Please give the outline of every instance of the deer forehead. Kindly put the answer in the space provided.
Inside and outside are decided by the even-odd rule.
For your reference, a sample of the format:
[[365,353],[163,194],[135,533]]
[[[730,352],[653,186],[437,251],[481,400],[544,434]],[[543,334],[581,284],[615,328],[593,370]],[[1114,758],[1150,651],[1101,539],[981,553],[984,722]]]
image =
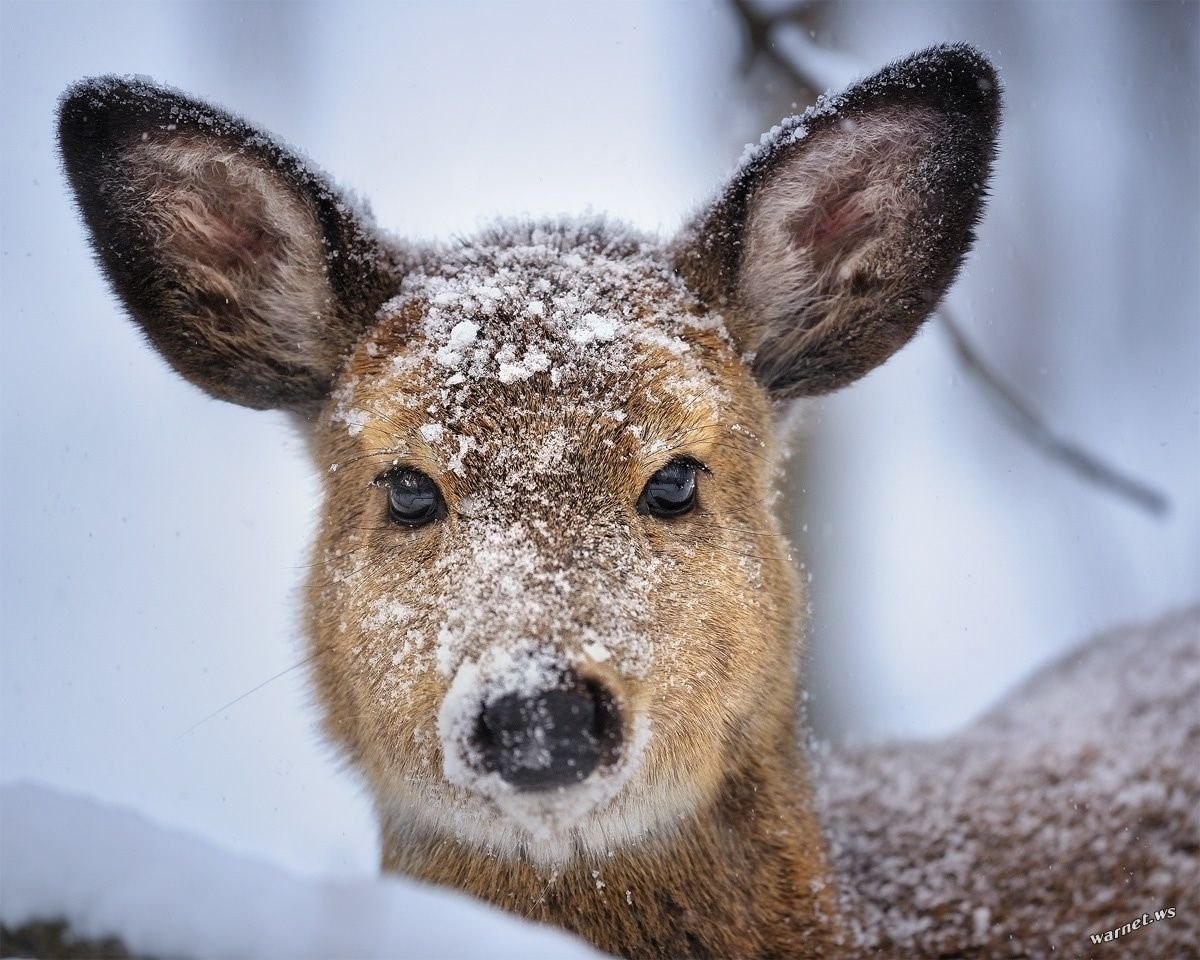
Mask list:
[[[355,552],[339,587],[342,601],[365,614],[364,648],[379,663],[396,636],[426,644],[426,655],[404,661],[448,678],[461,663],[485,655],[524,663],[542,656],[581,655],[636,676],[671,643],[663,636],[650,640],[657,584],[673,570],[672,549],[651,550],[634,516],[634,503],[649,476],[676,455],[720,456],[732,421],[745,420],[750,379],[719,318],[702,310],[659,249],[631,236],[531,229],[508,232],[498,244],[473,243],[412,270],[342,371],[327,408],[324,429],[337,471],[329,476],[350,498],[365,478],[402,462],[436,478],[454,517],[427,552],[415,545],[389,554],[389,563],[364,565]],[[345,523],[349,538],[362,523]]]
[[731,373],[742,366],[719,316],[704,311],[673,271],[662,250],[630,234],[573,229],[514,228],[429,259],[404,277],[399,293],[382,307],[375,328],[359,345],[339,379],[327,409],[328,426],[361,453],[390,454],[445,481],[450,496],[505,497],[515,492],[559,489],[571,471],[620,487],[639,483],[678,452],[701,455],[736,402],[731,392],[743,387]]

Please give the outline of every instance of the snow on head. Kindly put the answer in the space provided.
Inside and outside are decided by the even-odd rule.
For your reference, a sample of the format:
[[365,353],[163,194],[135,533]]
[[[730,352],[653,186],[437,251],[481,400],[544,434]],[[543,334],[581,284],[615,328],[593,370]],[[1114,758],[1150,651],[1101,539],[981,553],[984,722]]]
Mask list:
[[[402,326],[407,345],[391,366],[395,386],[404,393],[420,392],[448,428],[470,416],[489,391],[544,374],[554,390],[597,415],[620,412],[643,376],[662,362],[657,354],[663,350],[681,358],[682,375],[661,387],[687,403],[718,403],[722,392],[699,361],[686,359],[691,339],[701,332],[727,341],[720,319],[701,313],[658,247],[641,237],[597,222],[573,224],[511,225],[493,230],[482,238],[430,257],[425,266],[405,276],[399,294],[383,307],[381,333]],[[373,410],[342,405],[334,413],[352,431]]]

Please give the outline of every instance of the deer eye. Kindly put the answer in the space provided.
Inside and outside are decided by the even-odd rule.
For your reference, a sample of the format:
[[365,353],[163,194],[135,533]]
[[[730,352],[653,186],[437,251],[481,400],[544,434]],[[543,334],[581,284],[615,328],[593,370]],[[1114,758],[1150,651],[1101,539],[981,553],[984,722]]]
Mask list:
[[653,475],[647,483],[638,501],[638,512],[657,517],[674,517],[690,512],[695,506],[697,464],[689,460],[677,459],[672,461]]
[[387,488],[389,517],[395,523],[406,526],[423,526],[443,516],[445,511],[443,500],[435,482],[425,474],[412,468],[396,468],[382,476],[376,481]]

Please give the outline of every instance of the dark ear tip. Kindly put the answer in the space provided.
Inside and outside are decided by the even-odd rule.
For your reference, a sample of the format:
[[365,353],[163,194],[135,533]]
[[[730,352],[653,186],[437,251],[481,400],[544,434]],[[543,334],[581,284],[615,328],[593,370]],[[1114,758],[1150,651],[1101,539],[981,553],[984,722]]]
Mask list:
[[82,80],[70,86],[59,98],[57,116],[57,127],[60,144],[65,147],[95,126],[95,118],[106,98],[108,81],[116,78],[104,77],[96,77]]
[[61,96],[58,107],[58,133],[60,148],[69,167],[75,156],[94,157],[102,156],[118,142],[156,129],[171,130],[178,128],[220,136],[248,136],[254,131],[221,110],[170,87],[159,84],[147,77],[104,75],[84,79],[72,85]]
[[143,115],[149,122],[160,110],[157,105],[170,96],[169,91],[144,78],[107,75],[83,79],[69,87],[60,98],[58,106],[58,141],[63,158],[69,172],[85,158],[99,159],[109,153],[120,136],[120,131]]
[[1001,104],[1002,88],[998,73],[990,60],[976,47],[966,42],[932,46],[895,62],[879,75],[891,85],[901,85],[920,92],[947,111],[973,114],[993,123],[998,116]]
[[71,86],[59,98],[58,113],[60,135],[95,125],[96,121],[115,108],[128,108],[139,104],[148,105],[154,95],[163,93],[163,89],[144,79],[110,75],[82,79]]

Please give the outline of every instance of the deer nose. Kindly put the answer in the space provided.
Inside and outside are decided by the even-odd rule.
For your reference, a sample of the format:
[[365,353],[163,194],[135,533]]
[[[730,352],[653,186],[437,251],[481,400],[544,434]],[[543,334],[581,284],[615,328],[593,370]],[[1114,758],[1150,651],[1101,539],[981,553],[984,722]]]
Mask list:
[[620,719],[613,697],[601,684],[567,675],[560,686],[531,694],[507,693],[485,704],[476,726],[472,743],[488,772],[496,772],[507,782],[521,791],[541,791],[568,786],[586,779],[600,764],[614,762],[621,742]]

